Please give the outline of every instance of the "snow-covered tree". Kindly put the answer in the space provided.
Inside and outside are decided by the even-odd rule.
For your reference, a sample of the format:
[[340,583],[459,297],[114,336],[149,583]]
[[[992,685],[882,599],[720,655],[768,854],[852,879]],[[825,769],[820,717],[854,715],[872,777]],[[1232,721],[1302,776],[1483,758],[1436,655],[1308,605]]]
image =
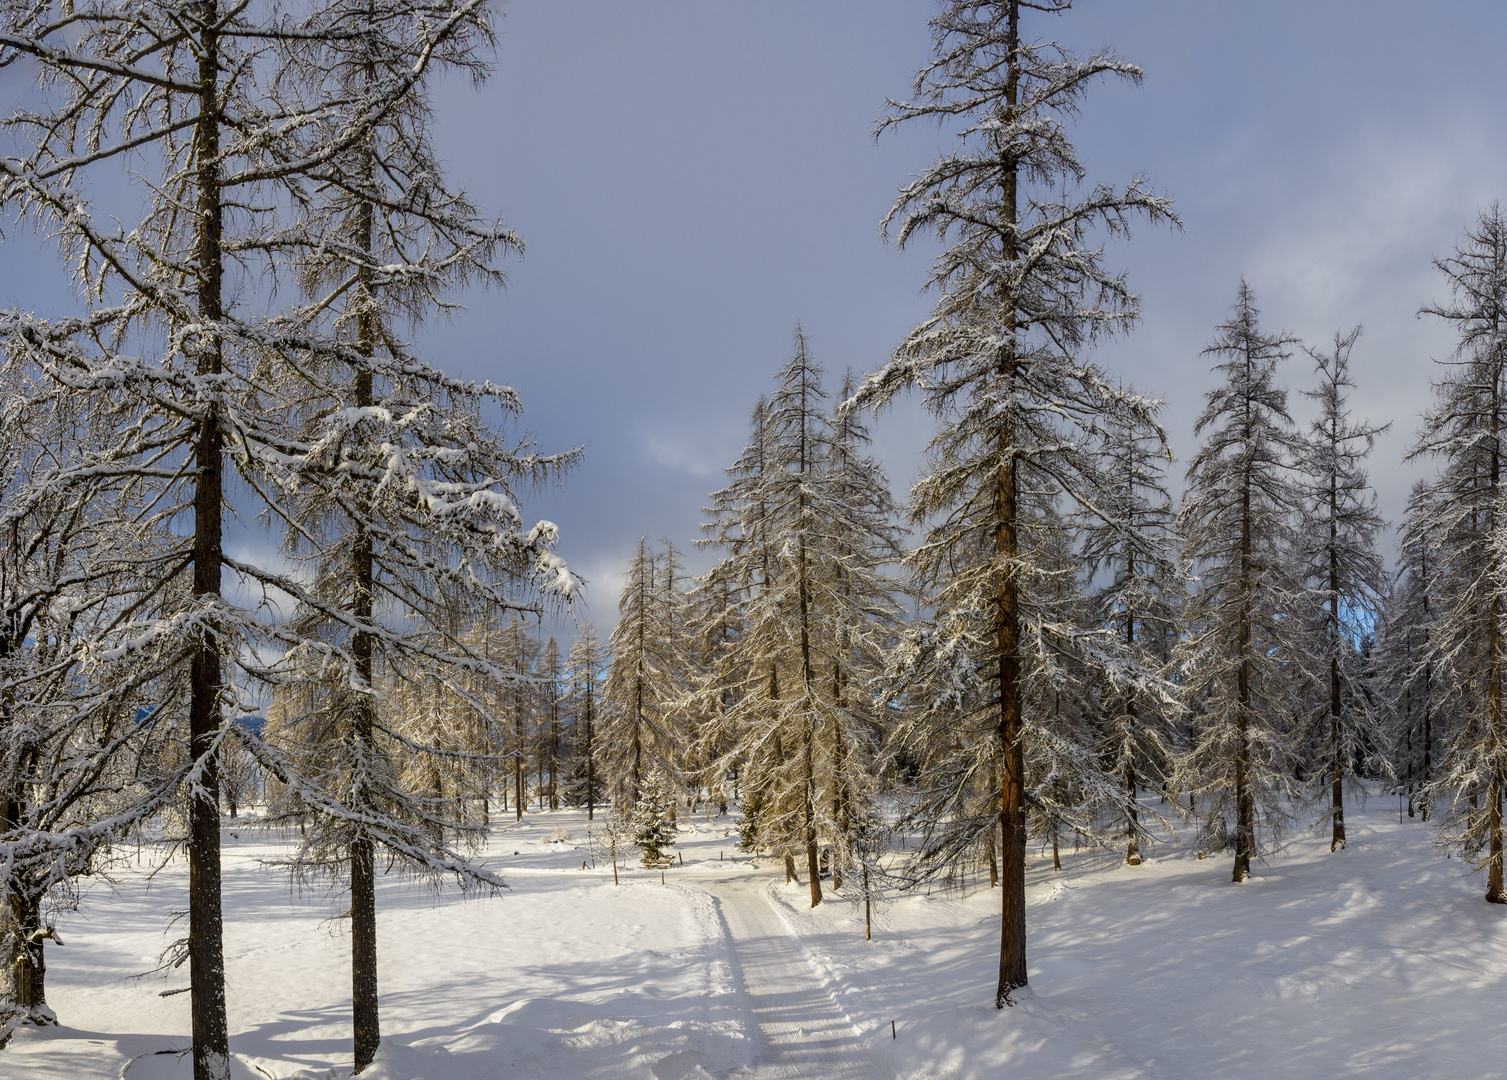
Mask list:
[[686,705],[687,716],[693,730],[695,760],[702,766],[698,780],[706,786],[709,799],[725,812],[741,771],[739,734],[734,711],[747,677],[737,645],[742,635],[743,604],[746,594],[735,579],[736,560],[722,559],[695,582],[687,598],[688,647],[695,655],[695,671]]
[[52,392],[43,374],[19,360],[0,365],[0,1045],[14,1024],[55,1022],[45,998],[45,950],[59,915],[78,894],[73,879],[99,869],[113,841],[128,829],[138,829],[167,805],[183,776],[179,762],[158,762],[153,756],[161,686],[127,656],[94,650],[110,623],[146,600],[140,568],[155,566],[166,538],[162,520],[136,504],[109,499],[110,419]]
[[1374,541],[1383,524],[1363,465],[1376,436],[1388,428],[1351,420],[1345,391],[1355,388],[1349,376],[1349,358],[1360,332],[1359,326],[1346,335],[1336,334],[1331,352],[1308,351],[1316,365],[1320,385],[1304,394],[1316,401],[1320,410],[1299,450],[1306,486],[1296,538],[1296,556],[1309,585],[1307,598],[1316,646],[1308,659],[1325,685],[1324,710],[1327,732],[1327,769],[1319,771],[1330,793],[1331,851],[1346,846],[1342,789],[1356,762],[1367,761],[1373,770],[1386,761],[1383,729],[1366,693],[1359,644],[1373,629],[1387,585],[1385,565]]
[[[149,591],[157,602],[113,623],[103,648],[132,649],[148,673],[187,699],[156,732],[187,747],[190,884],[188,953],[196,1078],[221,1080],[228,1074],[219,879],[218,749],[225,739],[241,739],[277,771],[286,765],[232,720],[246,711],[245,690],[312,672],[315,652],[346,671],[354,733],[364,729],[366,647],[391,637],[383,606],[425,612],[444,599],[434,580],[533,583],[547,590],[570,591],[569,573],[553,552],[553,526],[525,527],[509,486],[536,466],[488,431],[480,410],[513,404],[510,393],[451,380],[413,356],[377,311],[417,315],[460,268],[429,263],[433,220],[454,212],[452,240],[474,258],[503,238],[475,246],[411,136],[422,131],[424,81],[441,64],[477,70],[471,48],[488,35],[483,2],[315,7],[301,25],[268,8],[230,7],[204,0],[149,7],[106,2],[77,9],[68,2],[16,9],[0,48],[0,64],[21,54],[37,65],[50,96],[41,112],[13,114],[4,124],[25,156],[0,160],[0,204],[56,233],[89,305],[83,316],[48,320],[17,312],[5,317],[0,337],[47,373],[59,390],[118,417],[111,475],[188,533],[167,549]],[[231,490],[244,517],[262,517],[280,538],[296,533],[309,565],[329,569],[345,558],[355,593],[228,555],[224,538]],[[99,224],[81,192],[89,177],[115,171],[126,154],[141,172],[134,222]],[[372,816],[354,784],[338,794],[290,774],[287,783],[352,833],[355,865]],[[411,574],[365,613],[360,555],[369,541]],[[329,286],[314,300],[280,309],[278,282],[308,274]],[[451,637],[420,650],[442,666],[470,658]],[[239,606],[224,585],[227,568],[239,593],[265,594],[277,603]],[[284,602],[301,609],[292,624],[267,617]],[[333,636],[304,633],[321,620]]]
[[614,806],[631,811],[650,772],[656,767],[670,769],[678,751],[673,741],[676,707],[682,696],[683,667],[681,642],[677,640],[678,599],[674,594],[673,578],[666,573],[666,558],[652,551],[646,539],[641,539],[629,568],[619,603],[619,620],[610,638],[608,674],[603,685],[597,745]]
[[602,796],[602,781],[598,765],[597,734],[601,680],[604,659],[595,628],[588,621],[580,625],[567,657],[565,707],[574,728],[573,752],[574,766],[567,796],[573,805],[586,804],[589,820],[594,820],[596,807]]
[[[745,821],[756,820],[761,842],[806,860],[813,906],[821,901],[821,847],[832,850],[837,883],[845,868],[856,866],[855,822],[866,817],[873,789],[874,713],[868,688],[896,614],[892,585],[880,568],[899,554],[888,484],[876,462],[865,453],[868,435],[854,416],[830,417],[820,368],[811,358],[805,334],[797,327],[794,355],[780,372],[774,394],[757,410],[754,449],[761,460],[755,471],[734,467],[734,488],[714,496],[724,514],[737,519],[736,529],[724,526],[720,539],[728,553],[707,583],[722,581],[707,619],[722,631],[716,679],[724,707],[719,719],[733,736],[724,742],[724,773],[737,761],[744,774]],[[752,583],[738,603],[728,587],[733,580]]]
[[1293,795],[1297,759],[1293,722],[1296,705],[1294,664],[1303,659],[1307,645],[1296,615],[1301,609],[1301,583],[1292,550],[1293,520],[1302,495],[1289,468],[1297,437],[1287,408],[1287,391],[1276,383],[1276,367],[1289,357],[1293,338],[1262,333],[1252,291],[1242,280],[1233,313],[1203,353],[1215,358],[1214,369],[1223,381],[1208,393],[1194,430],[1203,440],[1187,471],[1187,485],[1178,521],[1186,570],[1198,582],[1186,609],[1184,638],[1177,651],[1185,694],[1199,712],[1193,743],[1182,761],[1182,788],[1208,798],[1204,838],[1234,848],[1233,881],[1245,881],[1257,848],[1258,819],[1274,829],[1286,818],[1284,797]]
[[748,601],[770,588],[777,560],[766,484],[774,467],[766,398],[759,398],[751,412],[749,439],[736,462],[727,468],[728,485],[710,495],[697,546],[719,548],[723,556],[698,584],[693,601],[693,632],[700,641],[705,662],[689,703],[700,724],[697,741],[714,783],[735,776],[741,789],[745,829],[754,821],[751,809],[758,801],[757,790],[749,788],[749,747],[739,726],[741,700],[757,683],[777,684],[778,676],[772,659],[755,657],[745,644]]
[[663,769],[657,766],[650,771],[633,807],[634,842],[640,849],[645,867],[652,869],[668,866],[672,861],[670,850],[676,843],[675,798],[672,784]]
[[1507,418],[1507,218],[1495,204],[1481,216],[1453,256],[1435,261],[1452,290],[1449,302],[1425,307],[1422,311],[1448,321],[1460,338],[1446,374],[1435,383],[1435,403],[1427,410],[1411,456],[1440,459],[1441,472],[1412,510],[1409,533],[1438,556],[1431,572],[1433,611],[1424,655],[1435,679],[1451,689],[1450,710],[1455,720],[1429,793],[1435,808],[1447,812],[1447,837],[1463,846],[1487,872],[1487,902],[1507,903],[1503,874],[1502,802],[1507,750],[1503,743],[1503,622],[1507,585],[1500,568],[1507,553],[1507,517],[1503,511],[1504,422]]
[[[885,571],[903,557],[897,511],[884,470],[868,451],[872,437],[856,411],[840,411],[832,423],[831,443],[822,470],[819,508],[830,576],[819,576],[817,606],[827,645],[824,663],[830,666],[832,708],[827,786],[831,805],[827,834],[833,852],[833,888],[840,886],[839,873],[860,874],[877,853],[876,756],[884,738],[885,720],[874,690],[902,617],[896,596],[900,585]],[[845,374],[839,401],[850,399],[857,388],[851,372]]]
[[1082,187],[1086,173],[1060,119],[1075,114],[1090,86],[1102,75],[1137,81],[1141,72],[1107,49],[1081,58],[1054,43],[1039,43],[1021,35],[1021,13],[1065,13],[1067,0],[949,0],[931,21],[935,57],[917,76],[912,101],[893,104],[880,130],[917,120],[955,124],[958,145],[903,188],[885,223],[902,247],[916,234],[931,232],[948,245],[933,266],[931,284],[941,293],[934,312],[905,338],[889,363],[864,381],[855,402],[879,407],[909,387],[920,386],[941,427],[931,444],[927,471],[913,489],[911,517],[928,531],[911,565],[928,586],[936,614],[921,650],[933,662],[959,665],[936,682],[957,687],[956,704],[973,715],[967,724],[937,713],[938,722],[991,743],[1000,763],[998,821],[1003,840],[1002,939],[997,1006],[1026,983],[1024,878],[1026,831],[1022,640],[1035,623],[1036,570],[1023,555],[1020,514],[1023,494],[1034,487],[1057,487],[1072,500],[1087,499],[1097,484],[1091,437],[1106,412],[1143,409],[1078,355],[1084,343],[1133,323],[1137,306],[1123,279],[1104,268],[1098,234],[1123,234],[1133,217],[1169,220],[1171,206],[1138,178],[1122,189]]
[[1440,709],[1445,694],[1433,675],[1435,659],[1429,652],[1432,622],[1431,597],[1436,586],[1432,575],[1438,564],[1427,533],[1415,524],[1428,502],[1428,486],[1420,480],[1411,491],[1408,517],[1403,524],[1397,573],[1385,601],[1377,627],[1377,661],[1381,676],[1381,698],[1392,718],[1391,740],[1394,773],[1408,800],[1408,815],[1418,814],[1425,822],[1431,818],[1430,794],[1434,777],[1436,728],[1442,728]]
[[1137,866],[1142,861],[1141,844],[1145,831],[1140,820],[1137,785],[1148,772],[1165,782],[1175,747],[1176,707],[1170,707],[1166,691],[1146,693],[1133,685],[1158,685],[1171,659],[1186,595],[1185,581],[1177,570],[1173,507],[1165,482],[1165,468],[1172,460],[1161,429],[1133,413],[1112,416],[1105,424],[1100,448],[1104,490],[1095,503],[1096,513],[1083,515],[1083,552],[1097,620],[1112,630],[1136,676],[1122,693],[1107,702],[1107,721],[1102,739],[1103,753],[1115,761],[1124,781],[1126,863]]
[[560,792],[559,777],[561,762],[561,687],[563,672],[558,643],[550,636],[541,653],[537,673],[539,680],[539,731],[536,756],[539,779],[537,794],[542,808],[546,800],[551,810],[559,809]]

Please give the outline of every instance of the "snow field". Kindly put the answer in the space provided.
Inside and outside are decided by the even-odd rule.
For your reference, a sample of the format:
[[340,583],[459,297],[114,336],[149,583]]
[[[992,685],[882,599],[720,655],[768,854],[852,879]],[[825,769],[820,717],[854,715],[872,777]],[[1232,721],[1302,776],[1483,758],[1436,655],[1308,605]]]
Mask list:
[[838,902],[811,910],[804,888],[776,883],[769,888],[818,969],[826,972],[857,1027],[885,1046],[903,1078],[1126,1079],[1365,1078],[1507,1077],[1507,1030],[1500,1021],[1507,970],[1507,910],[1484,903],[1482,877],[1434,849],[1432,828],[1410,818],[1399,827],[1394,801],[1377,798],[1347,808],[1350,848],[1330,855],[1327,826],[1299,831],[1242,886],[1230,883],[1230,857],[1197,858],[1168,844],[1134,869],[1108,853],[1065,853],[1062,873],[1035,849],[1028,870],[1030,991],[1003,1013],[991,1007],[998,965],[999,893],[984,885],[961,894],[908,897],[890,905],[872,943],[864,942],[861,910]]
[[[619,889],[602,865],[584,871],[584,814],[540,813],[498,829],[487,858],[513,885],[501,898],[472,898],[384,879],[379,904],[384,1042],[372,1080],[490,1080],[496,1078],[770,1079],[797,1076],[759,1030],[728,941],[727,895],[765,899],[806,965],[812,998],[833,1005],[878,1073],[909,1078],[1290,1078],[1507,1077],[1507,1028],[1500,1021],[1507,970],[1507,912],[1483,902],[1481,877],[1436,850],[1431,826],[1398,818],[1391,799],[1349,807],[1350,849],[1330,855],[1326,829],[1297,830],[1245,885],[1231,885],[1227,856],[1204,859],[1169,843],[1132,869],[1107,852],[1065,852],[1062,873],[1036,848],[1029,867],[1031,989],[1012,1010],[994,1011],[999,894],[986,886],[907,897],[876,909],[874,942],[864,942],[861,910],[834,896],[812,911],[805,885],[784,885],[776,859],[756,873],[724,834],[729,819],[679,834],[684,862],[666,873],[626,869]],[[66,1028],[23,1032],[0,1058],[2,1080],[177,1080],[188,1075],[188,1059],[155,1052],[187,1045],[188,997],[157,994],[186,984],[186,970],[133,980],[180,931],[165,929],[166,912],[182,904],[184,869],[178,860],[149,882],[142,870],[121,871],[116,889],[94,884],[82,911],[59,925],[66,947],[49,949],[49,998]],[[242,1078],[328,1078],[349,1069],[349,945],[330,897],[290,894],[283,874],[256,862],[278,851],[274,837],[226,834],[227,955],[233,1049]],[[546,843],[561,827],[571,831],[570,843]]]
[[[376,1064],[361,1075],[377,1080],[652,1076],[660,1080],[725,1074],[747,1059],[747,1032],[729,966],[725,933],[712,898],[655,872],[623,868],[621,888],[613,888],[610,865],[586,870],[586,814],[565,811],[530,815],[497,827],[485,861],[512,886],[498,897],[470,897],[395,878],[379,878],[379,971],[384,1042]],[[18,1080],[153,1080],[189,1077],[189,1058],[159,1052],[188,1046],[188,995],[158,996],[187,984],[187,967],[138,979],[182,929],[165,930],[168,913],[186,903],[186,865],[180,857],[150,879],[146,867],[119,870],[115,889],[94,881],[81,911],[59,923],[65,946],[48,951],[48,997],[64,1028],[23,1031],[0,1057],[0,1079]],[[243,1076],[323,1078],[350,1070],[350,941],[337,915],[342,898],[290,891],[285,873],[260,863],[283,850],[277,837],[244,829],[225,833],[224,900],[231,1049]],[[701,822],[680,836],[690,867],[718,864],[718,850],[732,857],[736,840]],[[572,835],[568,843],[548,842],[562,828]]]

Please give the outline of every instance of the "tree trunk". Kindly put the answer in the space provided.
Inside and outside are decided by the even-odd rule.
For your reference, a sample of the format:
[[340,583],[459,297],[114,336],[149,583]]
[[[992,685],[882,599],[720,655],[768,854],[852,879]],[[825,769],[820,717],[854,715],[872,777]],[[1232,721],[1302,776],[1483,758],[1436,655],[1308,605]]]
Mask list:
[[864,895],[865,935],[866,941],[871,940],[871,907],[869,887],[869,873],[867,864],[865,864],[862,871],[862,876]]
[[[349,847],[350,875],[354,1059],[354,1072],[361,1073],[373,1060],[381,1039],[378,997],[375,891],[375,844],[370,834],[358,824]],[[351,735],[355,779],[371,776],[375,765],[374,641],[371,634],[358,629],[351,640],[355,672],[361,687],[356,696]],[[364,506],[353,525],[356,533],[352,551],[352,613],[359,626],[369,625],[374,613],[375,572],[373,541],[364,519],[369,518],[371,506]],[[373,354],[377,328],[369,264],[358,267],[356,352],[368,358]],[[357,244],[369,263],[374,248],[374,208],[365,201],[358,209]],[[367,409],[375,403],[372,371],[364,366],[355,372],[352,397],[356,408]],[[371,799],[359,779],[350,792],[351,808],[358,813],[371,812]],[[374,165],[369,155],[364,164],[365,182],[374,183]],[[375,71],[369,62],[365,73],[369,82],[375,79]]]
[[[1487,821],[1489,852],[1486,899],[1490,903],[1507,903],[1507,891],[1504,887],[1502,810],[1503,772],[1501,760],[1502,710],[1501,662],[1502,640],[1498,596],[1493,592],[1488,603],[1487,698],[1488,707],[1486,741],[1489,758]],[[1499,497],[1501,489],[1499,436],[1501,432],[1500,415],[1500,373],[1493,372],[1491,431],[1494,440],[1491,458],[1490,475],[1493,509],[1488,512],[1488,535],[1495,537],[1495,499]]]
[[[594,820],[595,796],[595,779],[593,738],[594,708],[589,695],[585,711],[585,726],[587,794],[588,821]],[[588,686],[588,695],[594,694],[594,687]]]
[[[193,1080],[229,1080],[229,1068],[221,900],[219,777],[214,747],[220,726],[221,646],[216,629],[205,625],[195,635],[190,660],[189,751],[198,771],[189,791],[189,947]],[[195,372],[201,377],[221,374],[224,347],[218,336],[223,313],[222,288],[223,263],[219,163],[218,25],[220,18],[217,0],[204,0],[196,8],[200,21],[198,114],[194,130],[197,198],[197,303],[201,326]],[[193,571],[192,593],[201,610],[211,610],[221,596],[223,448],[217,407],[210,403],[197,423],[194,443],[195,465]]]
[[46,1015],[44,942],[49,933],[42,926],[40,898],[14,893],[10,899],[13,941],[12,952],[8,959],[11,1004],[30,1022],[41,1023]]
[[[997,1009],[1009,1004],[1011,991],[1027,986],[1025,896],[1025,870],[1027,838],[1019,660],[1019,583],[1012,564],[1019,554],[1017,530],[1017,461],[1013,454],[1013,433],[1003,427],[998,438],[1002,455],[996,480],[996,555],[1000,563],[995,619],[999,690],[999,717],[996,731],[1003,768],[999,817],[1002,839],[1001,938],[999,972],[995,1001]],[[1017,104],[1020,73],[1018,0],[1010,0],[1008,15],[1006,104],[1012,111]],[[1002,380],[1012,380],[1016,373],[1013,298],[1006,297],[1005,321],[1013,330],[1000,366]],[[1018,221],[1018,177],[1014,165],[1005,170],[1005,217],[1012,226]],[[1007,257],[1016,257],[1013,249],[1006,252]]]
[[[1239,884],[1249,876],[1254,844],[1254,798],[1251,790],[1249,732],[1251,697],[1250,677],[1252,638],[1250,606],[1254,584],[1252,519],[1252,485],[1251,466],[1247,462],[1242,485],[1240,608],[1236,646],[1238,659],[1236,705],[1236,740],[1234,770],[1236,809],[1235,853],[1232,880]],[[1247,350],[1247,366],[1252,361]]]
[[1487,792],[1488,857],[1486,902],[1497,904],[1507,903],[1507,891],[1504,887],[1503,856],[1503,778],[1501,756],[1502,695],[1500,661],[1501,636],[1495,601],[1491,605],[1488,641],[1488,723],[1487,741],[1489,768]]
[[1337,523],[1337,479],[1331,474],[1329,493],[1329,579],[1330,601],[1330,691],[1332,780],[1331,804],[1332,828],[1331,853],[1346,846],[1343,805],[1343,750],[1341,734],[1341,688],[1339,666],[1340,632],[1339,617],[1339,586]]
[[1330,665],[1331,759],[1332,774],[1331,793],[1332,836],[1331,852],[1346,847],[1343,802],[1343,761],[1340,710],[1340,681],[1337,656],[1332,656]]

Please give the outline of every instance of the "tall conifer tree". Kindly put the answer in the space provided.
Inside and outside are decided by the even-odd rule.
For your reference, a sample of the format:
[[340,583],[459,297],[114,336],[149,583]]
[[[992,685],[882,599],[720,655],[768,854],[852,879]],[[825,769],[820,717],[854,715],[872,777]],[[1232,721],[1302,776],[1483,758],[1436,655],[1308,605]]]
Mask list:
[[1507,606],[1507,582],[1499,570],[1507,548],[1507,517],[1503,511],[1504,430],[1507,426],[1507,220],[1497,204],[1483,212],[1453,256],[1435,261],[1452,290],[1449,302],[1425,307],[1423,312],[1443,319],[1457,331],[1459,343],[1446,375],[1435,383],[1436,402],[1426,413],[1412,455],[1440,458],[1442,470],[1414,511],[1412,535],[1427,538],[1439,561],[1431,576],[1438,584],[1427,652],[1434,675],[1452,688],[1451,705],[1456,721],[1431,790],[1440,809],[1449,808],[1448,836],[1474,855],[1487,876],[1486,900],[1505,904],[1502,804],[1507,765],[1503,726],[1504,610]]
[[1292,795],[1297,761],[1292,720],[1296,706],[1296,665],[1308,648],[1294,615],[1301,610],[1299,578],[1292,551],[1293,523],[1301,495],[1289,468],[1297,437],[1287,407],[1287,392],[1275,382],[1277,365],[1289,358],[1293,338],[1263,333],[1251,291],[1242,280],[1233,313],[1204,353],[1215,358],[1214,370],[1224,381],[1209,393],[1194,430],[1203,440],[1187,471],[1187,485],[1179,518],[1187,572],[1198,581],[1186,611],[1185,636],[1178,649],[1184,690],[1199,712],[1194,740],[1183,763],[1183,787],[1209,797],[1204,836],[1234,849],[1233,881],[1245,881],[1257,848],[1258,814],[1272,828],[1285,819],[1285,796]]
[[930,587],[943,645],[991,685],[972,696],[995,720],[971,730],[989,732],[1000,767],[998,819],[1004,850],[998,1007],[1026,982],[1024,871],[1027,809],[1024,746],[1022,635],[1033,619],[1034,572],[1021,543],[1021,498],[1035,485],[1057,486],[1075,500],[1097,486],[1087,435],[1108,411],[1141,408],[1076,354],[1087,341],[1134,323],[1137,305],[1122,278],[1104,269],[1094,232],[1123,233],[1135,216],[1168,221],[1171,206],[1138,178],[1122,189],[1082,189],[1085,171],[1060,119],[1076,112],[1090,85],[1101,75],[1137,81],[1141,72],[1107,49],[1081,58],[1054,44],[1038,43],[1022,33],[1022,13],[1061,14],[1070,7],[1066,0],[949,0],[931,23],[935,58],[917,75],[912,101],[893,103],[879,130],[918,120],[955,123],[959,145],[905,186],[885,222],[902,247],[917,233],[931,232],[948,244],[933,266],[931,283],[941,294],[933,314],[906,337],[889,363],[865,380],[856,403],[881,406],[908,387],[921,386],[942,427],[931,443],[929,469],[913,489],[912,518],[929,529],[912,565]]

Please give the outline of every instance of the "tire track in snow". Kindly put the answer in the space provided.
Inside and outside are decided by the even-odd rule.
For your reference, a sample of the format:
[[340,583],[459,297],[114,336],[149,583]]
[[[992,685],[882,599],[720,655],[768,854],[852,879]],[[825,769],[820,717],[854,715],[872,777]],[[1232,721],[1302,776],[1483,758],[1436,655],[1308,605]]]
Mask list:
[[875,1059],[867,1050],[848,1018],[837,1008],[825,986],[791,940],[789,932],[763,894],[764,877],[695,883],[716,899],[728,929],[735,966],[746,993],[749,1008],[764,1044],[753,1075],[808,1080],[894,1080],[896,1072]]

